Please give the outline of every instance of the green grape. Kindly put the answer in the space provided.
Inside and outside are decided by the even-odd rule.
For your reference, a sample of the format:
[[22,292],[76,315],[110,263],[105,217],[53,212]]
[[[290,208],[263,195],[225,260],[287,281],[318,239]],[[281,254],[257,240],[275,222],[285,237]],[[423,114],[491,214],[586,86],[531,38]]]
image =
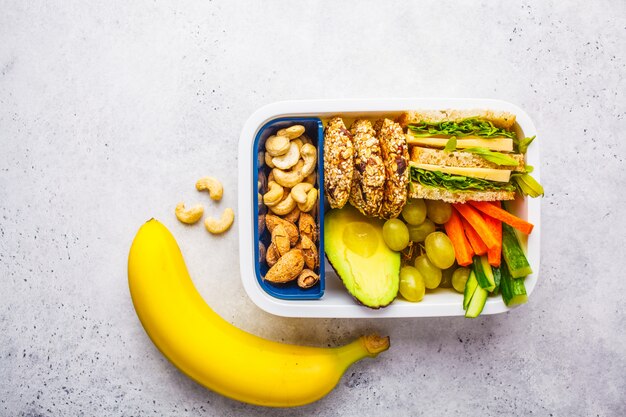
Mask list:
[[424,279],[425,287],[429,289],[434,289],[438,287],[441,281],[442,277],[442,270],[431,263],[431,262],[425,254],[423,254],[416,258],[415,263],[415,267],[420,273]]
[[442,232],[433,232],[426,237],[425,244],[426,253],[430,261],[436,266],[441,269],[446,269],[452,266],[455,260],[455,252],[452,244],[448,236]]
[[458,267],[458,266],[455,262],[451,267],[446,269],[442,270],[442,280],[439,286],[441,288],[451,288],[452,286],[452,276],[454,272]]
[[426,200],[427,213],[427,217],[435,223],[439,224],[443,224],[447,222],[450,217],[452,212],[452,208],[451,204],[438,200]]
[[419,225],[423,223],[426,217],[427,210],[423,199],[410,199],[405,205],[403,209],[401,214],[405,221],[410,225]]
[[407,247],[409,242],[409,232],[407,226],[400,219],[391,219],[386,221],[383,227],[383,239],[389,248],[395,251],[400,251]]
[[400,279],[399,290],[401,295],[407,300],[413,302],[421,301],[425,294],[425,286],[424,279],[418,270],[411,266],[406,266],[401,268],[400,273]]
[[470,269],[463,267],[458,267],[452,275],[452,285],[455,290],[460,293],[464,293],[465,286],[467,281],[470,274]]
[[408,225],[409,237],[411,241],[416,242],[423,242],[428,235],[436,230],[435,224],[429,219],[425,219],[423,223],[419,225]]

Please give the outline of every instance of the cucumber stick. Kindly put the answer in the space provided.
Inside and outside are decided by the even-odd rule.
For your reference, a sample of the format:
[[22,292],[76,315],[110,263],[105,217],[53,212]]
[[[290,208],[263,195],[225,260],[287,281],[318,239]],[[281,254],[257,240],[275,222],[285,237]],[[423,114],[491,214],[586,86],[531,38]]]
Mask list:
[[514,229],[510,226],[503,222],[502,227],[503,236],[502,237],[502,255],[508,266],[511,278],[519,278],[524,277],[532,273],[532,270],[522,249]]
[[488,292],[486,289],[477,286],[475,291],[471,299],[465,314],[465,318],[475,318],[479,316],[483,309],[486,303]]
[[480,286],[490,292],[491,292],[495,289],[496,285],[494,277],[491,266],[488,261],[487,256],[475,256],[473,259],[473,269],[476,275],[476,278]]
[[463,304],[463,310],[467,310],[468,306],[475,291],[478,286],[478,283],[474,271],[471,271],[468,279],[465,286]]
[[528,299],[524,283],[524,278],[513,278],[510,273],[508,267],[503,267],[501,270],[501,279],[500,288],[504,302],[507,306],[511,306],[526,303]]
[[495,287],[493,291],[492,290],[492,294],[497,295],[500,289],[501,283],[501,272],[500,267],[492,267],[493,276],[494,276]]

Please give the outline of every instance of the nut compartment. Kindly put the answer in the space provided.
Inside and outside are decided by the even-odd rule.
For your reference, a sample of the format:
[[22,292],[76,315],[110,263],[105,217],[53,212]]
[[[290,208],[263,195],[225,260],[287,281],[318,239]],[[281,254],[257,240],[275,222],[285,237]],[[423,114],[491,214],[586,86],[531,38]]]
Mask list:
[[[314,270],[319,276],[318,282],[308,288],[299,287],[296,280],[281,284],[269,282],[263,279],[269,269],[268,263],[262,261],[263,248],[269,248],[271,243],[271,235],[267,227],[256,227],[254,231],[254,255],[255,261],[254,270],[257,283],[263,291],[275,298],[289,300],[313,300],[321,298],[324,293],[325,285],[325,271],[323,259],[324,250],[323,245],[323,233],[322,229],[324,201],[323,196],[323,126],[321,120],[315,117],[282,117],[267,121],[258,129],[253,142],[253,176],[252,180],[253,208],[253,217],[256,225],[268,213],[272,214],[264,203],[262,186],[269,190],[269,177],[273,167],[268,167],[268,159],[265,147],[266,141],[280,130],[289,128],[295,125],[302,125],[305,129],[305,134],[315,146],[317,153],[317,160],[315,167],[317,174],[317,183],[315,187],[318,191],[316,206],[312,211],[315,215],[319,235],[316,247],[320,260]],[[278,217],[285,217],[289,215],[283,212],[273,195],[269,195],[272,209],[282,214]],[[273,190],[277,190],[280,185],[273,183]],[[297,139],[292,139],[293,146]]]

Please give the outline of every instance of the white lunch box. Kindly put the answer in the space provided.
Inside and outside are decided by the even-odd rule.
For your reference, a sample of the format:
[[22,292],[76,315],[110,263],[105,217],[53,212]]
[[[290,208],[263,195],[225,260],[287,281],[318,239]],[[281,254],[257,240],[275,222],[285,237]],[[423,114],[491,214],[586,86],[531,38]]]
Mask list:
[[[361,318],[459,316],[463,316],[462,295],[449,288],[428,291],[421,302],[411,303],[399,297],[387,307],[379,309],[371,309],[357,303],[347,291],[323,254],[323,172],[322,161],[323,141],[321,123],[316,123],[316,118],[326,119],[337,114],[348,119],[358,117],[376,118],[383,116],[394,118],[405,110],[484,109],[509,112],[516,115],[516,129],[519,137],[528,137],[536,135],[535,127],[529,116],[519,107],[504,101],[488,99],[451,99],[411,98],[402,99],[305,100],[276,102],[262,107],[251,115],[243,127],[239,142],[239,179],[238,218],[240,238],[240,269],[243,286],[254,303],[267,312],[285,317]],[[308,292],[293,289],[274,287],[262,280],[262,272],[258,261],[257,204],[257,179],[259,145],[274,129],[286,126],[293,119],[301,119],[310,123],[314,142],[318,140],[318,180],[320,184],[319,218],[320,222],[320,283]],[[514,214],[534,224],[533,233],[527,237],[520,237],[533,273],[524,279],[528,297],[533,293],[539,273],[540,257],[540,199],[519,198],[509,206]],[[540,151],[541,139],[537,138],[529,148],[526,157],[526,164],[534,166],[533,177],[540,182]],[[488,298],[481,315],[501,313],[509,310],[500,296]]]

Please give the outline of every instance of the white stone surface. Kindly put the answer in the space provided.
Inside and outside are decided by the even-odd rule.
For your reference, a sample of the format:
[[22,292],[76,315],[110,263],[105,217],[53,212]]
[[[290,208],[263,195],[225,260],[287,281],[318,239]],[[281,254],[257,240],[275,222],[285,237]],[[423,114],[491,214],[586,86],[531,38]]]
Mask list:
[[[0,1],[0,351],[0,415],[5,416],[237,416],[477,415],[626,416],[626,339],[624,250],[626,239],[626,3],[622,1],[425,2],[151,1],[31,1]],[[415,96],[502,98],[522,106],[536,122],[543,151],[542,275],[529,304],[508,314],[475,319],[312,320],[275,318],[259,310],[245,295],[239,278],[237,227],[221,238],[210,237],[202,227],[184,227],[175,220],[172,209],[179,200],[207,203],[209,215],[237,204],[236,144],[244,120],[259,106],[281,99]],[[141,223],[153,216],[162,220],[177,237],[199,290],[214,309],[239,327],[272,339],[321,345],[342,343],[370,329],[391,335],[392,348],[376,360],[362,361],[350,369],[333,392],[319,402],[294,410],[270,410],[237,403],[202,388],[177,371],[152,345],[136,318],[127,290],[126,259],[131,240]],[[217,206],[193,189],[196,178],[209,174],[222,178],[226,192]]]

